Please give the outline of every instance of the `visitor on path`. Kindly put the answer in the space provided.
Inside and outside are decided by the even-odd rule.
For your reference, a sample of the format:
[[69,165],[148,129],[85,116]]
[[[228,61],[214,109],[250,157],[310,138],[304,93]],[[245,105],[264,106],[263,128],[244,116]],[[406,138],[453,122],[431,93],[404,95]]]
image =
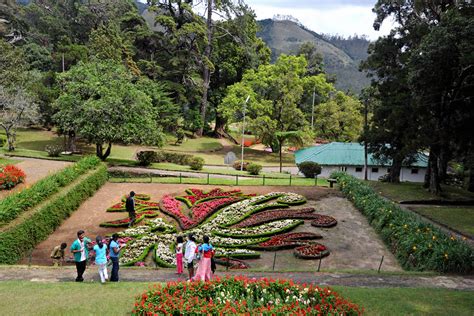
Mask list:
[[55,247],[53,249],[50,256],[52,258],[53,262],[53,266],[60,266],[64,263],[65,249],[67,248],[67,244],[66,243],[62,243],[62,244]]
[[179,275],[183,273],[183,245],[184,241],[182,236],[178,236],[176,242],[177,242],[176,249],[176,254],[177,270],[177,274],[179,274]]
[[192,280],[209,281],[212,277],[211,260],[214,255],[214,247],[210,244],[208,236],[203,236],[203,243],[198,247],[198,251],[200,255],[200,259],[196,273]]
[[195,257],[195,254],[197,247],[194,236],[190,233],[187,238],[187,239],[184,256],[188,271],[189,275],[189,278],[191,281],[194,275],[194,266],[193,261]]
[[128,227],[132,227],[135,222],[136,218],[135,207],[135,198],[134,200],[135,192],[133,191],[132,190],[126,200],[126,209],[129,215],[129,223]]
[[112,262],[112,268],[110,281],[113,282],[118,282],[119,280],[119,258],[121,247],[119,246],[118,239],[119,237],[117,233],[114,233],[110,241],[109,246],[109,255]]
[[97,265],[100,278],[101,279],[101,283],[104,284],[108,278],[107,269],[107,257],[106,259],[107,246],[103,243],[102,238],[101,236],[97,236],[96,239],[96,245],[94,245],[93,249],[96,253],[95,260],[96,265]]
[[89,238],[85,237],[85,233],[82,229],[77,232],[77,238],[71,246],[70,250],[74,255],[74,259],[76,266],[77,273],[76,282],[83,282],[83,275],[86,269],[87,260],[88,258],[89,250],[87,246],[91,241]]

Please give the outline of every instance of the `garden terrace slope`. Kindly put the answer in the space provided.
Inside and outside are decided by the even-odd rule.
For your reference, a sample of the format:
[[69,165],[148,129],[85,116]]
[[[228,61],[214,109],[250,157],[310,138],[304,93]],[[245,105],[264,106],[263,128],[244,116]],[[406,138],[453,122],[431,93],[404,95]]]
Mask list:
[[0,263],[9,264],[13,264],[19,261],[27,252],[31,250],[40,242],[48,237],[61,223],[66,218],[80,206],[86,199],[94,194],[107,180],[107,171],[105,165],[100,164],[96,170],[90,171],[76,183],[43,206],[28,218],[16,225],[0,233]]
[[432,270],[442,272],[469,273],[474,270],[474,252],[467,244],[453,236],[449,236],[437,228],[420,220],[417,216],[402,209],[394,203],[386,200],[375,193],[373,189],[354,177],[341,172],[336,172],[332,176],[336,178],[342,191],[367,218],[370,223],[381,236],[389,248],[395,255],[405,269],[424,270]]
[[59,172],[43,179],[39,181],[29,188],[25,189],[22,191],[11,195],[0,201],[0,227],[4,226],[27,210],[37,205],[59,191],[63,187],[67,186],[83,174],[99,165],[100,161],[97,157],[87,157],[82,159],[74,165],[70,166]]

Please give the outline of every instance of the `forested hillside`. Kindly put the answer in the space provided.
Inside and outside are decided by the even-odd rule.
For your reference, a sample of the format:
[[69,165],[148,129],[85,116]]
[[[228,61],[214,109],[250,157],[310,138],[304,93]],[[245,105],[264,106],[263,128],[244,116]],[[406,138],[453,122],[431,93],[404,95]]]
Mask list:
[[314,43],[318,51],[323,57],[325,71],[330,75],[334,77],[336,81],[335,86],[344,91],[351,91],[358,94],[363,88],[369,85],[370,81],[365,74],[359,71],[359,64],[361,60],[365,60],[368,55],[367,52],[369,41],[362,37],[353,37],[346,39],[337,36],[321,35],[302,26],[294,21],[266,19],[259,21],[261,28],[258,34],[272,50],[272,60],[274,60],[281,54],[295,54],[302,43],[309,42]]

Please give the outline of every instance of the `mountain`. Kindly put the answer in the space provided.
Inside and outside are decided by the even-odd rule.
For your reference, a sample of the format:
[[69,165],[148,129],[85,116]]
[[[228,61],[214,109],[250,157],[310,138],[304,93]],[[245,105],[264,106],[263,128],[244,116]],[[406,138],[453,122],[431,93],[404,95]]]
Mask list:
[[308,29],[293,19],[267,19],[259,21],[261,29],[257,35],[272,49],[272,60],[274,60],[281,54],[295,54],[302,43],[307,42],[313,42],[323,57],[326,72],[336,78],[336,87],[343,91],[351,91],[355,93],[360,93],[361,89],[369,85],[370,81],[364,74],[358,70],[360,61],[364,60],[368,57],[367,49],[370,42],[364,37],[351,37],[346,39],[338,36],[322,35]]

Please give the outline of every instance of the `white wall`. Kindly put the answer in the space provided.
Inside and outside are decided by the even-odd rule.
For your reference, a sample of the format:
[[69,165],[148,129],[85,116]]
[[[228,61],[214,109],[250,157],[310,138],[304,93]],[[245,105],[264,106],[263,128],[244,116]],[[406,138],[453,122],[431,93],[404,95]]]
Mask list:
[[[357,167],[353,166],[349,166],[345,167],[341,166],[334,166],[324,165],[322,167],[322,171],[319,177],[328,178],[333,171],[345,171],[349,174],[355,177],[360,179],[364,179],[364,169],[362,166],[360,172],[356,171]],[[423,182],[426,172],[426,168],[407,168],[403,167],[401,171],[400,177],[400,181],[415,182]],[[388,167],[368,167],[368,180],[377,181],[379,177],[384,175],[388,173]],[[412,174],[412,169],[418,169],[418,174]],[[378,168],[378,172],[374,172],[374,168]]]

